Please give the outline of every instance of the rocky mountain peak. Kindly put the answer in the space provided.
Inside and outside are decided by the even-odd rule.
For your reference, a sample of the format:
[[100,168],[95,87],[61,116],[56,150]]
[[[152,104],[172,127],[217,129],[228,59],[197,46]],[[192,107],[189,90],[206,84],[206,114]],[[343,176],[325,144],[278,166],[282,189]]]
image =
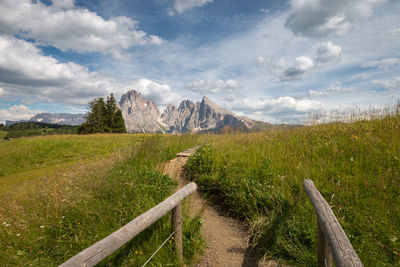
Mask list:
[[123,117],[125,121],[126,128],[128,132],[166,132],[160,123],[160,113],[157,106],[153,101],[144,99],[140,93],[134,90],[131,90],[126,93],[122,95],[121,100],[119,104]]

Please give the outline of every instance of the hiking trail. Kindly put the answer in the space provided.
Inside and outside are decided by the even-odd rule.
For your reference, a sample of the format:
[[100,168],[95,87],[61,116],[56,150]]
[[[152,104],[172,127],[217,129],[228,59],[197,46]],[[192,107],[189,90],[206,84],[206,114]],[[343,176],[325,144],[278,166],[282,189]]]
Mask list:
[[[244,225],[237,220],[225,215],[217,205],[211,203],[205,199],[196,191],[188,201],[189,209],[192,215],[194,216],[202,212],[203,223],[201,232],[207,244],[206,250],[198,264],[195,266],[208,266],[212,267],[217,266],[252,266],[277,267],[282,266],[272,261],[269,262],[257,263],[257,259],[251,256],[248,252],[249,235]],[[185,179],[184,167],[191,155],[195,153],[196,147],[177,154],[177,157],[167,162],[164,167],[163,174],[167,174],[178,181],[179,188],[190,182]]]

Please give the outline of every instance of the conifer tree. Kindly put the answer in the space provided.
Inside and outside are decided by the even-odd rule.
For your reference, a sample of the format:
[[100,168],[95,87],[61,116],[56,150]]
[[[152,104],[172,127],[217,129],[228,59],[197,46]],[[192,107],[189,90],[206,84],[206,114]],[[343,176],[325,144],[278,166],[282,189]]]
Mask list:
[[85,117],[87,121],[78,128],[78,133],[82,134],[95,133],[102,133],[106,132],[111,133],[122,133],[126,132],[125,125],[122,114],[117,105],[117,103],[112,93],[104,103],[104,98],[96,98],[90,102],[89,101],[88,107],[89,111]]

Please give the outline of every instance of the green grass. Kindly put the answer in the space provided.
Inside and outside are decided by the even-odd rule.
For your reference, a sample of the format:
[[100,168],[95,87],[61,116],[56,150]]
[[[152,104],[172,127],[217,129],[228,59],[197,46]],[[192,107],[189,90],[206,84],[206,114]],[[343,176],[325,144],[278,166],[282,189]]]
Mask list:
[[[26,186],[10,183],[6,190],[0,191],[0,266],[52,266],[60,264],[77,253],[113,232],[170,195],[177,185],[175,181],[159,172],[159,166],[179,152],[198,143],[198,138],[194,136],[119,135],[94,135],[90,136],[57,136],[28,138],[0,143],[2,154],[1,168],[8,168],[10,174],[1,179],[10,179],[22,172],[34,174],[39,171],[39,177],[26,180]],[[113,255],[100,264],[107,266],[135,266],[143,264],[147,259],[168,236],[172,232],[168,214],[142,233]],[[186,263],[190,264],[196,257],[204,244],[199,232],[201,224],[199,218],[189,218],[184,210],[184,254]],[[152,260],[150,266],[178,265],[174,256],[174,247],[171,241]],[[57,168],[56,164],[60,165],[57,175],[42,171],[51,168]],[[86,165],[80,162],[83,158],[87,159],[89,167],[82,169]],[[3,160],[9,156],[17,162]]]
[[260,257],[270,258],[300,266],[316,266],[317,223],[315,213],[302,187],[302,180],[311,178],[318,189],[331,206],[352,244],[365,266],[400,266],[400,260],[400,115],[369,121],[360,121],[348,124],[338,123],[299,128],[290,130],[275,130],[262,133],[219,136],[212,136],[208,146],[202,147],[188,162],[186,169],[205,194],[224,206],[237,216],[247,222],[252,232],[252,252]]
[[113,153],[119,153],[136,144],[140,143],[143,139],[145,135],[139,135],[135,136],[126,134],[122,135],[111,135],[63,135],[36,137],[30,137],[15,139],[11,141],[1,143],[0,148],[0,177],[14,173],[42,168],[48,168],[65,162],[88,159],[95,156]]
[[6,131],[0,130],[0,142],[7,136],[8,132]]

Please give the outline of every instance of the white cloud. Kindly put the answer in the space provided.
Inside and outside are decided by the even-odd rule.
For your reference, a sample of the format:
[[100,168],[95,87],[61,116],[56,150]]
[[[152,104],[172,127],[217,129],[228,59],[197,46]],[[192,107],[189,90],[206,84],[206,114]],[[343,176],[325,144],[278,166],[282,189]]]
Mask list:
[[314,60],[311,58],[307,56],[301,56],[296,58],[293,65],[286,69],[283,73],[282,79],[283,81],[296,80],[302,78],[306,73],[308,71],[314,67]]
[[270,58],[261,56],[257,57],[257,64],[260,66],[265,66],[267,70],[276,76],[278,76],[280,81],[285,81],[298,80],[304,77],[306,73],[313,69],[318,64],[319,67],[338,61],[342,52],[342,48],[339,46],[334,44],[330,41],[320,44],[315,53],[314,57],[304,56],[298,56],[288,68],[284,59],[276,61]]
[[0,96],[2,96],[5,92],[3,88],[1,86],[0,88]]
[[350,78],[353,80],[366,80],[368,79],[373,75],[376,73],[360,73],[355,75],[354,75]]
[[363,68],[367,68],[376,67],[382,69],[386,69],[386,70],[393,66],[398,65],[400,65],[400,58],[387,58],[385,59],[377,60],[368,62],[362,65],[361,67]]
[[52,2],[51,8],[52,6],[52,8],[57,10],[62,9],[66,9],[73,8],[75,4],[74,5],[75,0],[51,0]]
[[37,41],[42,45],[49,45],[54,46],[64,51],[71,50],[80,53],[95,52],[99,52],[105,55],[111,55],[117,59],[126,59],[129,55],[127,51],[130,47],[141,45],[155,44],[158,45],[162,43],[160,37],[149,35],[138,29],[138,22],[127,17],[121,16],[106,20],[95,13],[83,8],[74,6],[74,1],[70,0],[55,0],[51,6],[47,6],[39,1],[35,3],[28,0],[2,0],[0,3],[0,10],[4,10],[0,17],[0,34],[17,34],[25,38],[33,39]]
[[171,103],[176,103],[182,99],[181,95],[171,90],[171,87],[167,84],[160,84],[156,82],[146,79],[141,79],[136,82],[134,82],[132,86],[128,86],[141,93],[144,98],[154,101],[156,104],[164,106]]
[[135,89],[141,92],[143,96],[154,101],[158,104],[162,104],[175,103],[182,98],[181,95],[173,91],[169,85],[165,84],[161,84],[145,79],[141,79],[137,81],[130,81],[123,83],[119,82],[112,78],[96,72],[91,72],[85,67],[71,62],[65,63],[61,63],[52,57],[43,55],[42,51],[33,44],[23,40],[8,36],[0,36],[0,90],[0,94],[7,89],[7,96],[16,96],[29,98],[31,103],[36,101],[55,102],[78,105],[85,105],[95,97],[103,97],[111,93],[115,93],[117,97],[124,92],[130,89]]
[[337,84],[330,84],[327,88],[320,90],[309,90],[308,92],[308,96],[313,97],[320,97],[332,95],[337,94],[339,94],[353,92],[357,89],[354,87],[344,87],[339,83]]
[[52,57],[43,55],[42,51],[31,43],[13,37],[0,35],[0,86],[6,89],[8,95],[15,96],[31,97],[39,100],[48,101],[56,101],[64,103],[85,105],[92,98],[96,96],[103,96],[111,92],[119,92],[121,85],[117,84],[113,79],[106,77],[95,72],[91,72],[85,67],[71,62],[65,63],[61,63]]
[[342,50],[342,48],[340,46],[336,45],[329,41],[329,42],[322,43],[317,50],[316,54],[315,59],[317,62],[321,62],[323,63],[338,59],[340,57]]
[[209,3],[213,2],[213,0],[175,0],[174,8],[178,13],[182,13],[190,9],[197,7],[201,7]]
[[199,80],[185,86],[185,88],[194,92],[204,95],[209,94],[224,93],[231,92],[240,87],[240,85],[238,81],[231,79],[223,80],[217,79],[219,80],[207,80],[209,81]]
[[292,12],[288,17],[285,24],[290,29],[296,34],[317,37],[321,37],[333,33],[339,35],[345,34],[349,29],[354,21],[370,16],[373,10],[377,5],[387,1],[383,0],[338,0],[334,1],[330,0],[291,0]]
[[13,121],[20,120],[27,120],[31,118],[33,116],[42,112],[39,110],[32,110],[28,107],[24,105],[14,105],[7,109],[0,109],[0,123],[3,123],[7,120],[15,120]]
[[323,105],[321,102],[307,99],[296,99],[287,95],[282,97],[275,98],[269,99],[255,99],[243,98],[235,100],[231,103],[227,103],[228,106],[234,110],[239,110],[246,114],[247,113],[256,113],[265,115],[294,114],[305,114],[323,109]]
[[400,77],[394,77],[393,79],[379,80],[372,80],[372,82],[376,85],[380,86],[386,89],[400,90]]
[[325,109],[325,105],[318,101],[306,99],[298,99],[288,96],[283,96],[281,97],[263,99],[265,98],[259,98],[257,99],[244,97],[235,99],[225,103],[224,106],[238,114],[245,115],[257,120],[267,121],[273,123],[281,123],[300,124],[304,122],[310,114],[321,111]]

